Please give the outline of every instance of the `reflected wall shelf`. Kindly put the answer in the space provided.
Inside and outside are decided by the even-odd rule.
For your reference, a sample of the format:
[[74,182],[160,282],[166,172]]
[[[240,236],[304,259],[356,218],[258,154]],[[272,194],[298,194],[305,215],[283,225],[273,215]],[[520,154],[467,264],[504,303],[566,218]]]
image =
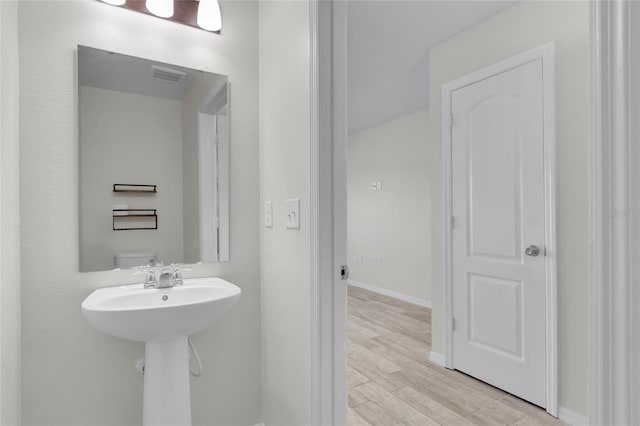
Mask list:
[[118,192],[139,193],[157,193],[157,185],[152,185],[130,184],[113,184],[113,192]]
[[[112,209],[112,227],[114,231],[133,230],[158,230],[158,218],[156,209]],[[142,222],[141,226],[131,226],[131,221]],[[121,223],[124,222],[126,223],[118,226],[118,223]],[[125,219],[131,219],[128,221]]]

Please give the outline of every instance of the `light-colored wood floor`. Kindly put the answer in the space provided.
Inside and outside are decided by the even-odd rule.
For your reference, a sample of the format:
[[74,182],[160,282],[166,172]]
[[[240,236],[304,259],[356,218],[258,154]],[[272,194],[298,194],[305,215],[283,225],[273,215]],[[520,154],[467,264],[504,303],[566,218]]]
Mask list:
[[349,425],[421,425],[563,425],[540,408],[459,372],[445,369],[428,361],[428,355],[431,348],[431,310],[355,287],[350,287],[348,300],[349,320]]

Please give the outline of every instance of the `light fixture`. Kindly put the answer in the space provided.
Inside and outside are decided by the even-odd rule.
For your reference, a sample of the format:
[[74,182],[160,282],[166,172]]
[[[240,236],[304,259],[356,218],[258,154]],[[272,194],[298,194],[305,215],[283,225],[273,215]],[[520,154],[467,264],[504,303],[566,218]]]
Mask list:
[[209,32],[220,33],[222,26],[221,12],[218,0],[95,0],[126,9],[148,15],[154,16]]
[[164,18],[169,18],[173,16],[174,12],[174,0],[146,0],[146,8],[152,13],[157,16]]
[[197,24],[202,28],[209,31],[219,31],[222,27],[220,7],[217,0],[200,0],[199,3],[197,17]]

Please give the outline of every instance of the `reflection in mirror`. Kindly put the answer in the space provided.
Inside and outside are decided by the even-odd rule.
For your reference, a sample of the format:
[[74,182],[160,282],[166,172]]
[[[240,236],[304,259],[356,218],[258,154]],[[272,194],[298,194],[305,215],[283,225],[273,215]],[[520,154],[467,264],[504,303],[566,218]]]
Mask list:
[[78,45],[79,189],[79,251],[81,272],[159,264],[227,261],[229,256],[228,168],[228,77],[220,75]]

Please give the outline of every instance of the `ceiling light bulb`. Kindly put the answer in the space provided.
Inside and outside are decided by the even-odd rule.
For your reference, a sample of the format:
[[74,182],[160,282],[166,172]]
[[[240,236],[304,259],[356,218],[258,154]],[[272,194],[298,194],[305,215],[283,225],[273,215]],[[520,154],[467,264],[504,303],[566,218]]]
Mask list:
[[126,0],[101,0],[104,2],[112,5],[119,6],[124,5],[126,2]]
[[222,28],[221,15],[219,4],[217,0],[199,0],[199,3],[197,17],[197,24],[202,28],[209,31],[218,31]]
[[173,16],[174,10],[174,0],[146,0],[146,8],[152,13],[157,16],[164,18],[168,18]]

